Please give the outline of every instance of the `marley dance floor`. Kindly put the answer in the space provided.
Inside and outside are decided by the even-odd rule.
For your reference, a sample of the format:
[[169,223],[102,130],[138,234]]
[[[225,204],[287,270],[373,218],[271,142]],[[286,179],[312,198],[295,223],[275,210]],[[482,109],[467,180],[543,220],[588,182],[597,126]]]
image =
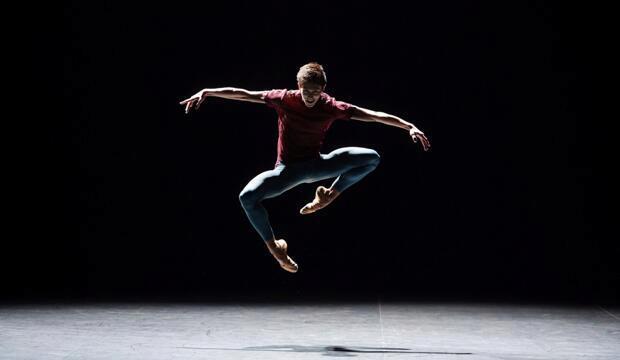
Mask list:
[[384,359],[457,359],[461,360],[496,359],[606,359],[620,359],[620,309],[597,306],[570,306],[473,303],[393,302],[378,300],[366,302],[280,303],[276,304],[228,301],[224,303],[99,303],[11,304],[0,305],[0,359],[111,359],[254,359],[322,359],[331,358]]

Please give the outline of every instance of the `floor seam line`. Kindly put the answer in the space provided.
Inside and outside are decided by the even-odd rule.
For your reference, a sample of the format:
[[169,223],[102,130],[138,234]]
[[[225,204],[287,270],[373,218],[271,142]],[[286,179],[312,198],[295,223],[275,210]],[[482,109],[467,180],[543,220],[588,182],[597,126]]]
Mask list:
[[615,315],[612,313],[603,308],[602,306],[598,305],[597,305],[599,309],[600,309],[605,313],[615,319],[615,320],[620,321],[620,318]]

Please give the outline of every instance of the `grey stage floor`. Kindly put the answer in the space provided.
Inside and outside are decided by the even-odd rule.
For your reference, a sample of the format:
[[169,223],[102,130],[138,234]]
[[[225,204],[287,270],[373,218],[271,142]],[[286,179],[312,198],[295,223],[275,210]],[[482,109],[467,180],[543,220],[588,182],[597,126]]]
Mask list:
[[323,359],[327,357],[348,357],[361,359],[564,359],[620,359],[620,315],[617,310],[598,306],[580,307],[525,305],[418,303],[402,303],[377,301],[365,303],[339,303],[259,304],[230,302],[226,304],[134,304],[108,303],[104,304],[0,305],[0,359],[294,359]]

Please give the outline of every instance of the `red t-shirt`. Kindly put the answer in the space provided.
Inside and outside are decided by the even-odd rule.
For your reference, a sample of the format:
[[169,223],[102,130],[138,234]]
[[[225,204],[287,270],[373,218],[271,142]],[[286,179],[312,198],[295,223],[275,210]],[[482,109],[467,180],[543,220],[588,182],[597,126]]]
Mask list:
[[325,93],[321,93],[320,98],[312,108],[308,108],[303,102],[300,90],[293,90],[279,89],[265,92],[264,99],[267,105],[275,109],[278,114],[278,133],[279,131],[276,166],[280,163],[288,164],[293,162],[315,158],[319,156],[319,152],[327,131],[333,122],[338,119],[351,119],[351,104],[337,100]]

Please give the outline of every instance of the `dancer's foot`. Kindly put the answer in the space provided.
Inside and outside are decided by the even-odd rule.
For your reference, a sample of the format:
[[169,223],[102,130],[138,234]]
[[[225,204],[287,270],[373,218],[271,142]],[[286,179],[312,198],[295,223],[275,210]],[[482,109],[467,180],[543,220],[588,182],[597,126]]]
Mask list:
[[298,266],[287,254],[287,244],[285,240],[281,239],[277,240],[271,240],[265,242],[270,252],[279,263],[281,267],[285,270],[289,272],[294,273],[298,271]]
[[315,197],[313,201],[307,204],[303,208],[299,209],[301,214],[309,214],[321,209],[325,207],[331,203],[340,193],[335,190],[326,188],[320,185],[316,190]]

